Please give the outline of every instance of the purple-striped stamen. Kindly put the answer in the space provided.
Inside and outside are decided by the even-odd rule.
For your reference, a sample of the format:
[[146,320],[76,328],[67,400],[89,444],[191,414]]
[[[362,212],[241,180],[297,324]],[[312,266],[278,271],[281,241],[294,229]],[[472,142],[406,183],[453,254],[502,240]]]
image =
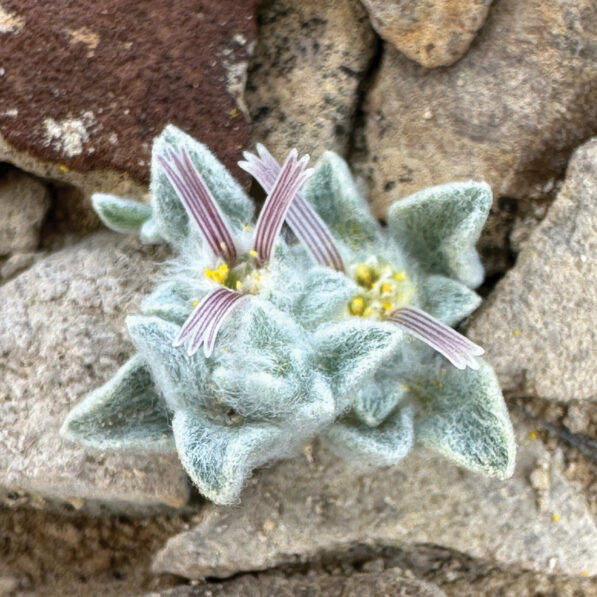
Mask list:
[[464,369],[468,366],[472,369],[479,369],[479,364],[475,357],[483,354],[484,350],[456,331],[423,311],[413,307],[405,307],[395,311],[389,316],[388,320],[401,326],[409,333],[424,342],[444,356],[458,369]]
[[193,355],[203,345],[205,357],[209,357],[213,350],[218,331],[226,318],[236,306],[249,296],[226,288],[219,288],[206,295],[186,320],[173,344],[175,347],[186,343],[189,356]]
[[[329,266],[339,271],[344,271],[344,265],[340,254],[326,225],[304,198],[297,194],[288,211],[286,221],[297,237],[310,253],[316,262]],[[271,190],[281,169],[277,161],[261,143],[256,145],[259,157],[248,152],[244,152],[245,161],[239,162],[239,166],[255,178],[268,194]]]
[[179,152],[172,147],[168,147],[164,155],[158,156],[159,162],[178,195],[190,218],[195,221],[215,256],[220,257],[230,264],[234,264],[237,258],[236,249],[230,232],[223,216],[217,204],[203,178],[193,163],[187,150],[183,147]]
[[270,260],[274,242],[280,231],[288,211],[300,188],[312,173],[312,170],[305,170],[309,159],[306,154],[299,161],[297,149],[292,149],[281,168],[261,211],[255,228],[254,241],[254,249],[257,253],[259,262],[264,263]]

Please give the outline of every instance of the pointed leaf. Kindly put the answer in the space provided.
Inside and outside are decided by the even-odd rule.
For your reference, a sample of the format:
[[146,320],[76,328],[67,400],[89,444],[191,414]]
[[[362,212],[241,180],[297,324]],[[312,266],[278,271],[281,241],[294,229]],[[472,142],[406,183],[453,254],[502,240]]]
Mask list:
[[485,183],[469,181],[439,185],[422,190],[393,204],[388,211],[388,224],[390,232],[396,242],[409,254],[415,257],[429,274],[441,274],[455,279],[472,288],[476,287],[482,282],[484,274],[475,246],[488,215],[492,200],[491,188]]
[[314,336],[313,340],[315,348],[319,358],[319,364],[325,374],[329,376],[331,385],[334,392],[339,398],[346,399],[346,394],[375,371],[393,352],[403,336],[399,328],[387,323],[379,323],[359,318],[351,318],[344,321],[321,328]]
[[189,153],[192,160],[221,209],[228,218],[233,227],[239,229],[253,220],[254,206],[241,187],[205,145],[200,143],[173,125],[168,125],[154,141],[152,153],[151,184],[152,205],[155,221],[161,235],[174,246],[180,246],[185,240],[189,230],[187,214],[176,193],[159,163],[158,156],[163,155],[167,145],[171,145],[177,148],[185,148]]
[[247,423],[236,426],[211,423],[195,411],[183,410],[175,413],[173,421],[173,430],[176,444],[182,464],[194,483],[202,494],[217,504],[224,505],[238,502],[243,485],[253,469],[277,457],[287,455],[288,445],[283,429],[270,424],[260,423]]
[[382,424],[399,403],[403,402],[407,393],[407,389],[400,376],[400,369],[404,364],[400,355],[395,353],[377,369],[371,381],[362,383],[356,394],[353,404],[353,412],[358,419],[370,427],[376,427]]
[[144,298],[141,304],[141,312],[145,315],[153,315],[170,322],[182,325],[193,308],[194,293],[192,288],[178,279],[159,284],[152,293]]
[[176,451],[166,405],[155,389],[150,373],[142,357],[136,355],[123,366],[112,379],[88,395],[71,410],[61,429],[61,435],[65,438],[99,450],[109,449],[117,450],[167,453]]
[[383,423],[376,427],[372,428],[360,422],[356,418],[349,416],[331,426],[325,435],[326,441],[334,452],[341,457],[354,464],[367,467],[372,466],[387,466],[392,465],[404,458],[413,446],[414,438],[413,420],[414,416],[414,411],[411,405],[405,405],[392,415]]
[[204,407],[211,403],[212,391],[209,383],[207,366],[204,358],[199,352],[190,357],[183,347],[174,347],[173,343],[181,327],[153,316],[129,316],[126,322],[134,344],[149,366],[156,385],[171,410],[187,406]]
[[100,193],[95,193],[91,199],[93,207],[103,223],[109,228],[117,232],[138,234],[143,224],[151,218],[151,207],[137,201],[118,197],[113,195]]
[[350,300],[357,291],[356,283],[347,276],[328,267],[314,265],[308,266],[302,275],[298,276],[291,269],[296,265],[290,262],[290,268],[280,267],[273,273],[271,295],[270,300],[282,310],[292,315],[296,322],[310,330],[315,330],[319,325],[336,319],[345,311]]
[[465,285],[444,276],[432,275],[425,279],[422,286],[423,307],[426,312],[447,325],[454,326],[472,313],[481,304],[481,297]]
[[314,208],[318,215],[322,218],[336,238],[342,241],[351,249],[359,249],[362,245],[378,240],[380,235],[380,226],[371,213],[368,204],[360,195],[354,183],[347,165],[343,159],[335,153],[326,151],[315,166],[313,174],[302,190],[302,195]]
[[487,363],[480,361],[480,368],[475,371],[469,369],[462,371],[440,364],[429,364],[422,370],[420,375],[407,382],[410,389],[420,405],[416,426],[417,441],[423,443],[464,467],[491,477],[508,478],[513,472],[515,457],[515,442],[512,427],[504,400],[495,373]]

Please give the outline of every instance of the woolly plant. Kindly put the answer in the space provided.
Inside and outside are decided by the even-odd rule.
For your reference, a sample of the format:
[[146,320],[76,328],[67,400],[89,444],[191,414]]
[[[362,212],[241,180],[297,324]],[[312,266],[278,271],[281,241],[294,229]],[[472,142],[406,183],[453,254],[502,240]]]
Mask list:
[[[177,451],[185,469],[202,494],[221,505],[237,501],[247,475],[258,465],[294,454],[303,443],[318,434],[339,456],[367,466],[391,465],[405,456],[415,442],[425,444],[467,468],[501,478],[511,475],[515,452],[512,428],[494,372],[477,357],[483,350],[450,328],[476,309],[481,299],[472,291],[484,275],[474,247],[492,201],[488,186],[480,183],[456,183],[427,189],[395,204],[390,209],[387,228],[381,228],[358,193],[344,161],[327,151],[311,172],[293,149],[281,167],[262,145],[239,164],[262,184],[268,196],[255,223],[253,202],[207,148],[171,125],[153,143],[150,205],[103,194],[93,196],[93,206],[106,226],[122,233],[137,233],[144,242],[168,242],[174,251],[155,290],[140,303],[140,314],[127,317],[127,326],[137,352],[107,383],[76,404],[62,427],[62,435],[92,448],[150,452]],[[285,221],[300,243],[286,241],[279,233]]]

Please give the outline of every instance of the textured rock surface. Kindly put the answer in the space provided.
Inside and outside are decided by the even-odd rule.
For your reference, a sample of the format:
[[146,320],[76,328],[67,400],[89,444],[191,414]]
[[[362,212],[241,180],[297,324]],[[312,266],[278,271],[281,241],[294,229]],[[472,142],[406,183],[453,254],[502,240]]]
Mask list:
[[[42,175],[48,173],[77,185],[124,191],[128,181],[118,179],[118,172],[125,172],[136,181],[147,181],[151,140],[170,120],[208,144],[229,166],[234,164],[248,139],[248,125],[241,112],[244,80],[255,32],[254,0],[210,2],[182,0],[171,6],[160,1],[105,0],[100,3],[82,3],[71,0],[3,0],[2,8],[16,26],[3,30],[0,54],[2,89],[0,101],[0,136],[5,140],[0,149],[0,158]],[[76,174],[91,170],[95,173],[90,179]]]
[[[208,576],[229,576],[241,571],[262,569],[285,563],[309,560],[326,553],[344,553],[356,545],[394,546],[403,547],[426,543],[439,545],[498,563],[573,574],[597,573],[597,528],[577,487],[563,477],[560,464],[548,454],[539,439],[521,445],[515,478],[505,482],[484,479],[458,469],[442,460],[419,452],[407,458],[402,466],[365,474],[317,449],[306,458],[299,458],[259,472],[245,491],[241,506],[234,509],[209,507],[197,528],[171,539],[156,558],[153,569],[193,578]],[[547,463],[549,471],[549,508],[543,513],[538,513],[535,492],[528,480],[538,462]],[[521,429],[521,440],[527,436]],[[552,521],[555,513],[559,522]]]
[[57,432],[71,405],[110,377],[129,355],[132,348],[124,326],[125,315],[136,309],[142,295],[151,287],[156,255],[131,239],[101,233],[77,245],[51,255],[0,287],[0,409],[2,424],[0,431],[0,486],[67,500],[83,498],[108,503],[120,508],[159,505],[183,506],[188,494],[186,479],[176,457],[137,456],[87,452],[78,446],[62,441]]
[[0,256],[23,252],[29,252],[38,248],[39,240],[39,231],[50,204],[50,200],[47,188],[40,182],[29,176],[14,169],[8,169],[0,172]]
[[532,234],[519,255],[515,266],[498,285],[487,302],[476,316],[469,330],[470,336],[485,347],[489,360],[496,369],[504,388],[553,400],[597,399],[597,331],[595,327],[595,316],[597,312],[597,262],[595,258],[597,251],[597,138],[577,149],[569,165],[565,183],[543,222]]
[[377,42],[368,20],[366,12],[358,0],[342,0],[327,3],[316,0],[268,0],[260,6],[259,27],[259,40],[251,63],[246,98],[254,125],[253,138],[266,144],[277,157],[284,156],[293,146],[317,158],[326,148],[345,155],[358,100],[358,87],[377,48]]
[[267,574],[256,576],[242,576],[237,579],[217,585],[213,584],[199,585],[194,587],[184,586],[161,592],[148,593],[144,597],[265,597],[269,596],[284,597],[302,597],[322,595],[329,597],[380,597],[385,595],[393,597],[445,597],[445,593],[433,584],[417,580],[403,578],[398,571],[389,570],[384,572],[357,574],[348,577],[325,575],[314,575],[306,577],[285,577],[273,574]]
[[527,199],[538,199],[549,195],[556,179],[563,175],[569,154],[579,143],[597,132],[597,7],[592,0],[533,0],[521,3],[516,0],[501,0],[491,8],[488,19],[468,53],[451,68],[428,70],[410,61],[389,45],[385,46],[382,62],[365,108],[365,135],[363,153],[355,156],[355,164],[370,182],[370,198],[378,215],[383,215],[390,203],[424,187],[453,180],[484,179],[492,186],[495,196],[509,198],[501,203],[496,201],[489,224],[494,236],[485,236],[482,246],[488,249],[508,246],[502,223],[511,220],[513,210],[523,214],[528,206]]
[[361,0],[367,8],[373,25],[380,36],[392,44],[409,58],[426,67],[433,67],[450,65],[460,58],[468,49],[477,32],[485,21],[492,0],[371,0]]

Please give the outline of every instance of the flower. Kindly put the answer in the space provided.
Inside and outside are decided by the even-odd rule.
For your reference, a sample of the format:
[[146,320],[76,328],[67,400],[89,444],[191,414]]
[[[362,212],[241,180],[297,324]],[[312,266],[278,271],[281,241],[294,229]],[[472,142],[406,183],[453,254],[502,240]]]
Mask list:
[[[400,326],[447,358],[457,369],[463,369],[467,366],[477,370],[479,366],[474,357],[484,354],[484,350],[451,328],[424,311],[408,304],[416,298],[415,289],[404,270],[395,267],[383,257],[371,254],[366,262],[351,263],[349,272],[345,270],[341,254],[324,222],[319,219],[317,227],[319,234],[309,237],[297,232],[297,237],[302,241],[316,260],[351,275],[359,287],[359,294],[352,298],[349,304],[350,315],[385,321]],[[244,153],[245,161],[238,163],[242,168],[256,178],[265,190],[270,193],[281,170],[278,163],[262,144],[257,144],[258,156],[248,152]],[[304,212],[313,211],[305,200],[299,195],[294,203]]]
[[[211,355],[219,329],[231,311],[259,290],[259,270],[267,265],[272,255],[274,243],[282,227],[285,218],[299,189],[313,171],[305,169],[310,157],[306,156],[298,160],[297,150],[292,150],[281,168],[277,172],[252,235],[251,249],[243,253],[239,252],[247,239],[240,236],[235,237],[203,178],[193,163],[188,151],[184,146],[179,150],[168,144],[162,154],[158,154],[157,159],[177,193],[190,218],[198,227],[214,258],[214,268],[204,268],[205,276],[217,286],[203,297],[186,320],[174,342],[174,347],[186,343],[189,355],[193,354],[203,345],[206,358]],[[244,226],[248,233],[250,227]]]

